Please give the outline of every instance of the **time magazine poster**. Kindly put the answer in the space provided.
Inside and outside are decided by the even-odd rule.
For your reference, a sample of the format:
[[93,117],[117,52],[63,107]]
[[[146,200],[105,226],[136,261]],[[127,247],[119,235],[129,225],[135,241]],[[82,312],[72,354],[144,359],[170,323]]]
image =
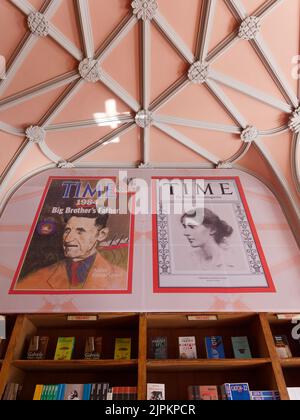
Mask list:
[[[132,271],[133,249],[134,217],[132,213],[120,214],[117,209],[120,196],[115,187],[116,178],[111,178],[105,188],[100,187],[101,178],[91,177],[69,178],[51,177],[47,184],[35,218],[10,290],[10,294],[63,294],[70,293],[74,294],[95,293],[103,294],[108,293],[132,293]],[[108,207],[111,202],[117,204],[113,210]],[[104,206],[99,208],[99,196]]]
[[[154,205],[157,214],[153,214],[153,253],[154,293],[230,293],[275,292],[275,290],[267,264],[245,197],[239,178],[207,178],[203,179],[189,178],[170,178],[166,179],[153,177]],[[165,193],[169,191],[169,197]]]

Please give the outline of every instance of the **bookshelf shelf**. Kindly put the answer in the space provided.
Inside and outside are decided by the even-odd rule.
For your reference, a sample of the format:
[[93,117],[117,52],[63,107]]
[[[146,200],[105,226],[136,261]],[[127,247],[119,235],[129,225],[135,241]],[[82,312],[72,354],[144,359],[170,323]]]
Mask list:
[[300,358],[292,358],[290,359],[282,359],[280,362],[282,367],[285,368],[300,368]]
[[226,370],[231,369],[231,370],[248,368],[256,368],[260,366],[266,365],[271,363],[271,359],[264,358],[266,359],[254,359],[238,360],[234,359],[212,360],[176,360],[147,360],[147,369],[152,372],[159,371],[167,371],[171,372],[182,371],[210,370],[215,371]]
[[128,361],[104,360],[99,360],[95,361],[87,360],[56,361],[54,360],[48,361],[20,360],[16,360],[12,362],[12,366],[19,369],[26,371],[66,371],[70,370],[75,371],[90,371],[113,370],[127,370],[137,368],[138,364],[138,360],[137,359]]
[[[215,318],[208,319],[207,314],[173,313],[138,314],[114,313],[97,315],[94,321],[75,320],[70,322],[66,314],[19,315],[9,318],[9,333],[4,353],[0,362],[0,399],[8,383],[23,384],[20,400],[32,400],[36,384],[59,384],[63,383],[78,384],[107,382],[113,387],[138,387],[138,398],[142,400],[146,399],[147,383],[165,384],[167,400],[187,400],[189,386],[202,386],[221,385],[226,383],[248,382],[252,391],[271,390],[278,390],[282,400],[289,400],[287,387],[300,385],[300,346],[296,341],[291,343],[293,358],[281,360],[277,354],[273,336],[279,334],[288,335],[291,340],[292,323],[288,320],[278,321],[275,314],[237,313],[216,314]],[[46,360],[26,360],[28,346],[31,336],[50,336]],[[72,361],[53,361],[57,337],[75,337],[75,346]],[[223,336],[226,359],[206,359],[205,338],[211,336]],[[103,346],[100,360],[83,360],[85,339],[91,336],[103,336]],[[196,338],[198,360],[179,359],[179,338],[191,336]],[[234,359],[231,337],[248,337],[253,359]],[[115,338],[131,338],[131,360],[114,360]],[[155,337],[167,337],[167,359],[153,359],[151,353],[151,340]]]

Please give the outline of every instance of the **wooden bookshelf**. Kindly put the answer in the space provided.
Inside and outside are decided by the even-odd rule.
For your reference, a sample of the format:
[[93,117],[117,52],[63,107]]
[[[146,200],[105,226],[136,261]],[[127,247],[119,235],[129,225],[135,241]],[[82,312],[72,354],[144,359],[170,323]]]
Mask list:
[[[279,321],[274,314],[236,313],[216,314],[216,319],[208,320],[202,317],[190,322],[188,316],[205,314],[161,313],[154,314],[120,313],[94,315],[99,319],[92,321],[68,321],[66,314],[24,315],[13,316],[10,325],[12,332],[9,337],[7,350],[0,363],[0,397],[8,383],[19,383],[24,385],[20,396],[21,400],[31,400],[36,384],[83,383],[108,382],[113,386],[138,386],[138,399],[145,400],[147,383],[164,383],[166,388],[166,399],[183,400],[188,398],[187,390],[189,385],[221,385],[226,382],[249,382],[251,390],[279,390],[282,400],[288,400],[287,386],[300,387],[300,344],[291,339],[292,324],[290,320]],[[30,338],[34,335],[45,335],[50,337],[46,359],[42,361],[25,360]],[[53,361],[57,338],[61,336],[74,336],[76,341],[73,357],[70,361]],[[205,337],[216,335],[223,336],[226,359],[212,360],[206,358]],[[102,360],[82,360],[86,336],[103,336]],[[178,340],[180,336],[196,336],[198,360],[179,360]],[[231,336],[248,336],[253,359],[235,359],[231,343]],[[151,360],[151,338],[166,335],[168,342],[168,360]],[[132,338],[132,360],[114,360],[114,352],[115,338]],[[273,338],[275,334],[289,336],[293,358],[281,360],[277,354]]]

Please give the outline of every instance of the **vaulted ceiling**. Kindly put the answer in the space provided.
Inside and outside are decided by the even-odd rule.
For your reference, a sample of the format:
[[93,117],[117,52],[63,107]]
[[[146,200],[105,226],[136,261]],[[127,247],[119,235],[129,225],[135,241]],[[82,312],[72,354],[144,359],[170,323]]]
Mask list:
[[300,1],[281,0],[0,0],[0,65],[6,63],[5,77],[0,82],[0,131],[1,151],[0,162],[2,198],[22,179],[45,167],[122,167],[176,167],[241,168],[263,179],[283,201],[288,215],[296,220],[299,209],[300,173],[300,158],[298,134],[300,129],[299,88],[299,67]]

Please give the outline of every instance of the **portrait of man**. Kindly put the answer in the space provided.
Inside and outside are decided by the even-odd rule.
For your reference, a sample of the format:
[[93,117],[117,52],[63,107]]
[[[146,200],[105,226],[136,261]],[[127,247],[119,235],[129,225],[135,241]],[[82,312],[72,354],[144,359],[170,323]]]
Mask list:
[[37,216],[37,222],[33,225],[27,247],[24,251],[22,264],[15,276],[13,287],[13,291],[26,293],[33,292],[52,293],[64,291],[71,293],[76,293],[92,291],[128,292],[131,273],[128,272],[130,254],[130,231],[131,215],[114,215],[107,212],[98,212],[94,201],[89,200],[88,205],[83,205],[77,200],[58,201],[57,197],[63,196],[62,180],[54,180],[50,185],[41,210]]

